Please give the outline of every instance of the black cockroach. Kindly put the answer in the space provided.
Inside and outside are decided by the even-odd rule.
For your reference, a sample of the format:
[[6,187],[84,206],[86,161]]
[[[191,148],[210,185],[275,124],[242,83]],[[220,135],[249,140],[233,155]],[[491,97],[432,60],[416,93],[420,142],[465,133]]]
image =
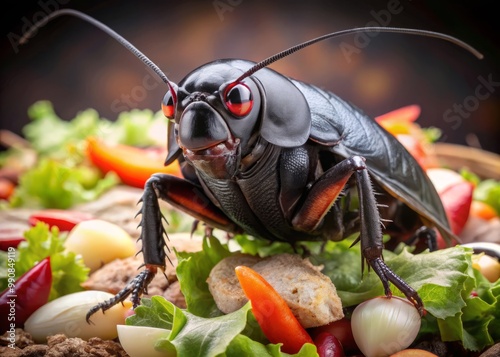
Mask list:
[[[425,30],[379,27],[349,29],[324,35],[285,50],[258,63],[236,59],[219,60],[203,65],[190,73],[177,85],[170,81],[160,69],[129,42],[105,25],[81,12],[67,9],[54,12],[37,24],[24,36],[23,42],[48,21],[60,15],[72,15],[89,22],[113,37],[156,72],[167,85],[169,89],[162,102],[162,110],[169,120],[167,165],[179,159],[184,178],[155,173],[147,182],[140,202],[142,251],[145,269],[113,298],[92,308],[86,318],[101,309],[104,311],[129,296],[135,306],[159,268],[164,269],[166,262],[164,230],[158,199],[162,199],[211,227],[231,232],[241,232],[272,241],[282,241],[294,244],[300,241],[340,240],[358,231],[363,258],[382,280],[386,295],[391,296],[390,281],[422,312],[423,305],[418,293],[384,264],[382,235],[384,231],[397,238],[410,234],[433,238],[436,228],[446,240],[457,239],[451,231],[441,202],[431,182],[414,159],[397,140],[361,111],[331,93],[309,84],[288,78],[268,68],[270,64],[312,44],[334,37],[361,32],[390,32],[435,37],[461,46],[480,58],[481,54],[463,42],[450,36]],[[342,192],[348,196],[351,188],[356,190],[359,198],[359,211],[351,212],[346,201],[337,199]],[[381,210],[389,221],[384,228],[381,219]]]

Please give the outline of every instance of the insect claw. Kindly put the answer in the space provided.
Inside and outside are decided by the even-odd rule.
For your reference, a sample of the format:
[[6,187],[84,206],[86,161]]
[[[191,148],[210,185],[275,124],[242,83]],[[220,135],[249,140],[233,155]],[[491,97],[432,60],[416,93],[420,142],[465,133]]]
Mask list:
[[192,238],[194,233],[198,227],[200,221],[198,220],[194,220],[191,227],[190,237]]

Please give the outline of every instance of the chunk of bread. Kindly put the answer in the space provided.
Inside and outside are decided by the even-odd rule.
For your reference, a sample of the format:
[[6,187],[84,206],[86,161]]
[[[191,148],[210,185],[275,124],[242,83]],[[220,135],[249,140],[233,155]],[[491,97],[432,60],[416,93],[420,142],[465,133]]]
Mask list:
[[248,300],[244,294],[235,273],[235,268],[240,265],[247,266],[252,266],[261,260],[259,257],[246,254],[236,253],[224,259],[215,266],[210,273],[207,282],[211,293],[219,309],[226,314],[237,310],[243,306]]
[[320,268],[313,265],[309,260],[293,254],[280,254],[262,259],[251,255],[241,254],[235,254],[219,262],[211,271],[207,281],[211,292],[219,309],[225,313],[229,313],[240,308],[248,301],[243,292],[235,275],[234,268],[239,265],[249,266],[263,276],[284,299],[302,326],[306,328],[325,325],[331,322],[339,320],[344,316],[340,299],[330,278],[320,272]]

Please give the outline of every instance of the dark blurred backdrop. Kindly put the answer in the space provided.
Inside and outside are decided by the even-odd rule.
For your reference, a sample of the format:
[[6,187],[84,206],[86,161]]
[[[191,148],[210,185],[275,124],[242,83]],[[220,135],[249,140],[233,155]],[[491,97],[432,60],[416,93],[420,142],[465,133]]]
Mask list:
[[384,0],[380,1],[274,1],[226,0],[188,1],[116,1],[41,0],[37,1],[4,1],[2,15],[0,113],[0,126],[19,133],[28,119],[26,109],[37,100],[46,99],[52,101],[58,114],[65,119],[72,119],[77,112],[90,107],[97,109],[101,116],[113,120],[121,110],[136,108],[158,109],[166,88],[130,53],[99,30],[73,17],[59,18],[45,26],[24,47],[13,44],[29,25],[57,7],[79,9],[107,24],[134,44],[160,66],[173,81],[178,82],[191,70],[211,60],[230,57],[257,61],[295,44],[332,31],[378,24],[386,26],[419,28],[442,32],[455,36],[472,45],[485,55],[482,61],[460,48],[436,39],[382,33],[369,38],[351,36],[332,40],[313,46],[276,63],[271,66],[286,75],[320,86],[336,93],[373,116],[410,104],[419,104],[422,108],[420,125],[440,127],[444,133],[442,141],[465,144],[475,137],[484,149],[500,153],[500,89],[499,20],[492,1],[471,1],[461,4],[451,1]]

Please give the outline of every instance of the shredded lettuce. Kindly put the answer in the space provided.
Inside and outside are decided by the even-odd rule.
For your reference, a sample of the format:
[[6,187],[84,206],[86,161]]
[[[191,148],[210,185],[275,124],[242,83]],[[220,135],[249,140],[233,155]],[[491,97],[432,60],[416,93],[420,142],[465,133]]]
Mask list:
[[[52,285],[49,297],[49,300],[75,292],[82,291],[81,283],[87,280],[90,269],[85,266],[81,257],[72,252],[66,251],[64,247],[64,238],[60,235],[57,226],[49,230],[49,226],[42,222],[40,222],[35,226],[25,232],[25,241],[21,242],[16,251],[16,268],[15,273],[17,278],[32,268],[38,262],[50,256],[50,260],[52,273]],[[0,277],[0,285],[5,285],[4,277]]]
[[[476,352],[500,340],[500,280],[492,284],[472,267],[472,249],[458,246],[437,251],[412,254],[408,247],[401,247],[394,252],[384,251],[384,259],[393,271],[416,289],[423,301],[427,314],[423,319],[420,335],[439,334],[443,341],[460,341],[466,349]],[[259,331],[256,337],[247,333],[251,311],[245,316],[246,307],[238,312],[241,319],[246,319],[247,328],[241,332],[241,321],[226,320],[224,327],[232,332],[230,342],[227,334],[219,340],[219,334],[212,334],[212,327],[218,328],[217,320],[225,316],[217,308],[205,281],[212,267],[225,257],[232,254],[226,245],[211,237],[204,240],[202,251],[193,253],[176,252],[180,261],[177,270],[182,292],[186,295],[187,309],[182,310],[165,303],[148,310],[140,310],[139,318],[128,318],[127,323],[172,329],[158,321],[159,316],[181,314],[189,317],[191,324],[184,334],[169,335],[168,342],[158,343],[162,346],[175,349],[184,342],[176,341],[177,336],[189,336],[191,352],[202,350],[205,338],[217,340],[210,343],[225,346],[225,352],[217,356],[284,356],[277,345],[267,344],[258,325],[253,324],[252,332]],[[384,294],[380,280],[373,271],[362,272],[359,244],[351,247],[352,238],[340,242],[314,243],[304,243],[303,250],[311,253],[310,259],[313,264],[324,266],[323,273],[329,276],[336,286],[344,307],[354,306],[367,299]],[[262,255],[291,251],[289,245],[281,243],[271,243],[244,236],[235,237],[244,252]],[[304,346],[299,356],[317,356],[315,346]],[[404,296],[401,292],[393,288],[394,295]],[[171,317],[161,319],[172,321]],[[213,321],[215,325],[206,322]]]

